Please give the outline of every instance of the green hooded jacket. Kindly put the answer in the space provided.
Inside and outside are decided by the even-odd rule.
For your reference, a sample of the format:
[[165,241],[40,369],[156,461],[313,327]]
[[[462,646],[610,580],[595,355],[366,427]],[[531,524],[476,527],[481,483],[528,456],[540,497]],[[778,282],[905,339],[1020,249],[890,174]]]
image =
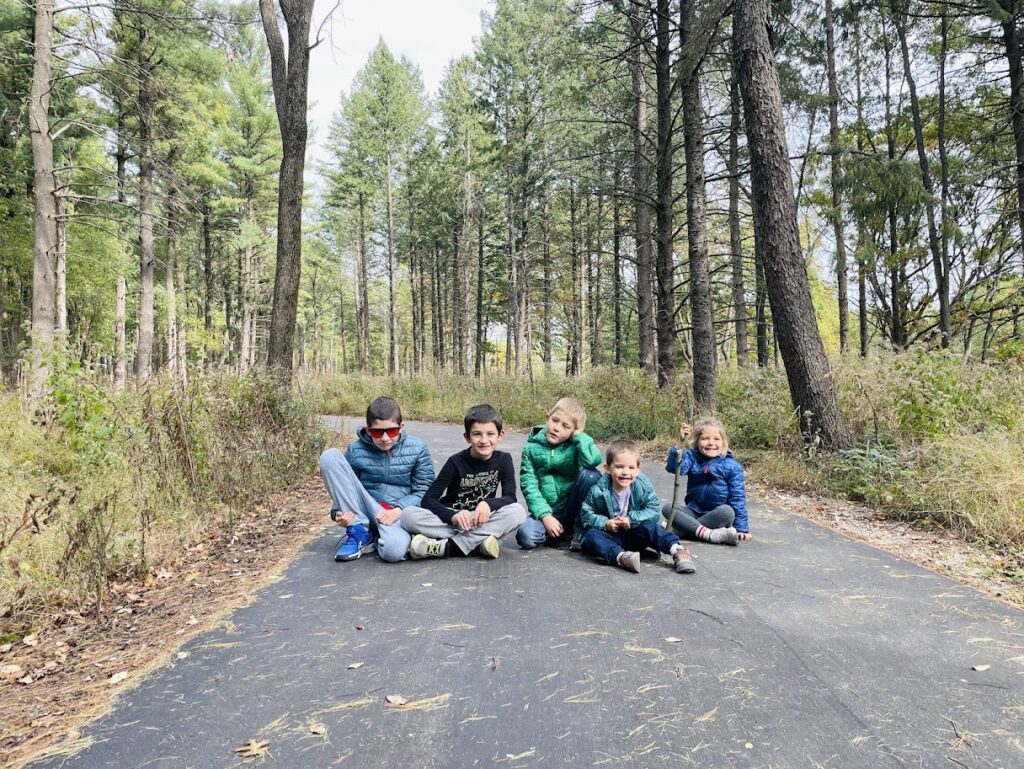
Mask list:
[[538,519],[551,514],[553,509],[567,497],[580,471],[584,469],[594,468],[601,464],[602,458],[600,451],[590,436],[582,432],[555,446],[548,444],[545,424],[533,427],[522,453],[520,475],[521,488],[530,514]]

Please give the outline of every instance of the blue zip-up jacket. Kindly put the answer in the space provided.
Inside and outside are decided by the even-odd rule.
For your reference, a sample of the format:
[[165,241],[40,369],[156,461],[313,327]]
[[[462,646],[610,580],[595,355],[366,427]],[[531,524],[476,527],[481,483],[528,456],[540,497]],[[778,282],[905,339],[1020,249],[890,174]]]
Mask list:
[[[612,488],[611,475],[603,474],[599,480],[591,487],[581,507],[581,520],[585,529],[595,528],[603,529],[608,520],[618,515],[618,506]],[[640,472],[630,486],[630,495],[626,514],[632,526],[648,520],[657,521],[661,513],[661,502],[651,482],[644,474]]]
[[407,507],[420,505],[423,495],[434,479],[434,469],[427,446],[424,441],[403,431],[393,445],[390,452],[384,452],[376,446],[364,427],[360,429],[357,439],[350,443],[346,451],[346,458],[365,489],[375,499],[403,509]]
[[[687,488],[685,500],[687,507],[699,514],[705,513],[722,504],[729,504],[736,511],[734,526],[738,532],[748,533],[748,514],[746,506],[744,472],[741,465],[730,452],[723,456],[708,458],[692,447],[684,453],[679,473],[687,476]],[[669,451],[665,469],[672,474],[677,473],[678,450],[674,445]]]

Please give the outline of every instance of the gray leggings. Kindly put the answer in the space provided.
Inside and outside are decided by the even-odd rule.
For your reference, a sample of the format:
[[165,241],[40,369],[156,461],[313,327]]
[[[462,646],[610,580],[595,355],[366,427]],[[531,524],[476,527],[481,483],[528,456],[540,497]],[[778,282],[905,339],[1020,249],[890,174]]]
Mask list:
[[[729,504],[722,504],[707,512],[699,515],[684,505],[678,505],[672,526],[675,532],[681,537],[697,539],[696,533],[699,527],[704,526],[710,529],[732,526],[735,518],[735,511]],[[662,514],[666,522],[671,518],[671,504],[665,504],[662,509]]]

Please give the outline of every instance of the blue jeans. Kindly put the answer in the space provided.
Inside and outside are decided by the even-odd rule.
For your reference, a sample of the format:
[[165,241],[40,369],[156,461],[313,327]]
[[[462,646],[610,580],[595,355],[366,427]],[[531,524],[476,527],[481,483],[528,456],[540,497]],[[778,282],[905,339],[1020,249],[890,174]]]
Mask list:
[[639,524],[633,525],[630,529],[613,533],[601,529],[593,528],[587,530],[582,540],[582,551],[602,559],[611,565],[616,565],[619,554],[625,551],[641,552],[644,548],[650,547],[664,553],[670,553],[671,546],[680,540],[676,535],[663,529],[653,521],[645,521]]
[[516,539],[522,549],[533,549],[545,543],[552,546],[567,545],[572,537],[575,526],[579,518],[581,506],[589,490],[601,477],[600,472],[592,469],[582,469],[579,474],[567,497],[551,512],[562,525],[564,530],[560,537],[548,539],[546,530],[541,520],[530,516],[519,527],[516,533]]
[[376,516],[382,509],[378,502],[364,488],[342,452],[334,448],[325,450],[320,458],[321,475],[332,500],[332,510],[353,512],[355,517],[354,523],[366,525],[376,535],[378,555],[385,561],[396,562],[406,558],[412,537],[397,521],[390,525],[377,525]]

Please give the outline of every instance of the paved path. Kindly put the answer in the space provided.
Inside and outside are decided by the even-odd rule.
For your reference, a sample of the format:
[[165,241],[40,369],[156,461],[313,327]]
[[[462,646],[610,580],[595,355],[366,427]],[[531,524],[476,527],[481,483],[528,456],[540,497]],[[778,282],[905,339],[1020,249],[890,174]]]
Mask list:
[[[497,562],[475,558],[386,564],[374,558],[334,564],[335,528],[329,527],[249,606],[185,647],[190,656],[151,675],[108,716],[85,730],[97,742],[78,756],[33,765],[82,769],[217,769],[247,765],[232,750],[252,737],[271,743],[260,767],[432,768],[597,766],[875,769],[879,767],[1023,767],[1024,763],[1024,630],[1022,614],[961,585],[776,508],[755,504],[750,515],[755,540],[736,548],[694,544],[698,574],[680,577],[662,562],[647,562],[638,576],[560,551],[523,552],[510,542]],[[446,456],[463,446],[460,427],[414,424],[412,430],[429,441],[438,469]],[[671,495],[671,476],[654,465],[645,467],[665,498]],[[417,707],[398,709],[385,703],[386,695],[402,695]],[[518,455],[524,436],[510,434],[502,447]],[[323,736],[310,732],[313,723],[327,728]]]

